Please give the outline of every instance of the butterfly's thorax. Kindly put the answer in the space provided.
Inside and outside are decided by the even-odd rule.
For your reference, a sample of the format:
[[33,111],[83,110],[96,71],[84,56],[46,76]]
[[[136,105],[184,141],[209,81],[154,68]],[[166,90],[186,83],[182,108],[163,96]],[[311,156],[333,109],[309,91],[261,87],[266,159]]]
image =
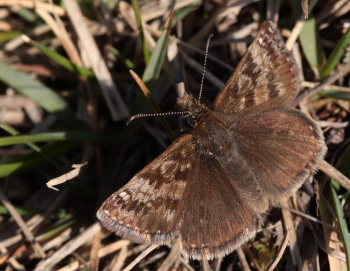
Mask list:
[[196,98],[186,93],[182,99],[178,101],[179,105],[185,110],[191,113],[190,117],[194,119],[194,126],[191,132],[196,148],[196,152],[206,157],[226,158],[234,156],[234,153],[237,148],[235,141],[231,139],[234,137],[234,131],[227,126],[228,123],[222,113],[210,109],[203,104],[201,104]]
[[232,140],[234,136],[234,132],[227,127],[217,118],[215,118],[215,114],[208,113],[203,116],[202,117],[192,131],[193,137],[197,147],[196,149],[201,155],[216,157],[219,161],[221,157],[226,159],[226,162],[228,157],[233,157],[236,150],[237,150],[236,141]]

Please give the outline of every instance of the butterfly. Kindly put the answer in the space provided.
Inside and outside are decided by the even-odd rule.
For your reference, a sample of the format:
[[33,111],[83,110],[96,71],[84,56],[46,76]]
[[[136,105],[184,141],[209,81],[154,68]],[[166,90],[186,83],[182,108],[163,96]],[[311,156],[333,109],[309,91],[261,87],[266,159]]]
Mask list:
[[194,259],[211,259],[224,256],[251,239],[262,224],[266,213],[271,207],[279,205],[282,200],[292,195],[317,168],[317,162],[325,156],[326,148],[322,132],[312,119],[292,107],[292,103],[300,87],[299,70],[290,52],[286,49],[282,38],[276,26],[271,22],[266,22],[261,27],[257,35],[235,70],[210,107],[203,104],[188,93],[177,103],[185,111],[189,111],[193,122],[192,130],[175,140],[162,154],[139,172],[123,187],[108,198],[97,211],[97,216],[107,229],[133,241],[154,244],[170,244],[179,239],[183,253]]

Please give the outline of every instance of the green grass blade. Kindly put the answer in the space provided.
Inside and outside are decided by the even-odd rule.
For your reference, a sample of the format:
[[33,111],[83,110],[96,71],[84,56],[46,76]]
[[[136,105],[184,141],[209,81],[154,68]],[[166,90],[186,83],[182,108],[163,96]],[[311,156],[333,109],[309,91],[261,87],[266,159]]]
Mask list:
[[345,53],[347,49],[346,49],[350,43],[350,26],[342,37],[332,52],[326,64],[323,68],[321,72],[321,80],[324,80],[329,77],[339,62],[341,58]]
[[36,169],[43,164],[49,163],[51,159],[55,158],[64,154],[69,151],[78,146],[78,144],[71,142],[59,142],[43,147],[40,153],[35,152],[22,156],[11,161],[0,164],[0,177],[6,177],[12,174],[35,168]]
[[0,32],[0,42],[2,42],[3,43],[13,39],[23,34],[22,33],[22,32],[15,30],[14,31]]
[[145,38],[142,21],[141,14],[141,12],[138,0],[132,0],[131,3],[132,4],[136,20],[137,26],[139,30],[142,42],[143,47],[143,51],[145,63],[147,63],[149,62],[152,50],[148,44]]
[[122,54],[119,50],[113,47],[111,47],[111,49],[112,53],[118,57],[129,70],[135,68],[135,63]]
[[70,110],[68,104],[55,92],[38,81],[32,78],[25,73],[14,69],[8,65],[3,62],[0,62],[0,80],[1,80],[25,96],[35,101],[36,102],[47,111],[51,113],[59,113],[68,118],[72,118],[73,114]]
[[337,91],[333,90],[331,91],[321,91],[317,94],[317,98],[332,98],[341,100],[345,100],[350,101],[350,93],[346,91]]
[[198,0],[186,6],[185,7],[180,9],[176,11],[174,15],[174,19],[172,24],[172,28],[175,27],[178,22],[179,21],[183,19],[195,9],[201,2],[201,0]]
[[[19,132],[19,131],[7,124],[6,123],[0,122],[0,128],[1,128],[6,131],[10,134],[14,136],[21,134]],[[41,150],[41,148],[35,144],[29,142],[25,142],[25,144],[26,144],[35,151],[40,152]]]
[[42,53],[48,57],[61,66],[68,70],[84,77],[85,78],[89,78],[94,77],[94,73],[90,70],[80,66],[76,65],[73,63],[67,58],[61,55],[55,51],[38,42],[31,40],[30,43],[34,46]]
[[[37,214],[42,213],[42,210],[37,208],[33,208],[23,207],[15,206],[16,211],[21,215],[28,216],[32,216]],[[4,205],[0,205],[0,215],[8,215],[10,214],[8,210]]]
[[146,67],[145,71],[142,77],[143,82],[147,83],[145,84],[150,84],[159,78],[160,73],[164,63],[168,46],[169,39],[169,35],[170,27],[172,23],[172,19],[170,18],[167,24],[166,30],[164,31],[158,40],[155,48],[153,52],[150,60]]
[[29,23],[34,24],[40,20],[40,18],[36,13],[29,9],[25,8],[21,8],[16,11],[17,15],[21,17]]
[[326,62],[326,59],[324,51],[321,45],[321,41],[319,35],[316,19],[312,18],[306,21],[300,33],[299,37],[302,48],[308,62],[317,76],[319,76],[322,69]]
[[50,132],[48,133],[42,133],[30,135],[21,135],[5,137],[0,137],[0,147],[21,144],[26,144],[32,142],[60,141],[72,140],[75,141],[84,141],[89,140],[87,141],[108,142],[115,142],[115,136],[97,135],[92,133],[86,132]]
[[[350,237],[348,228],[343,209],[340,203],[338,196],[337,191],[334,186],[332,186],[331,193],[332,193],[332,197],[334,209],[339,225],[340,230],[343,241],[344,249],[345,250],[347,270],[350,270]],[[335,180],[332,180],[332,183],[334,183],[338,185]]]

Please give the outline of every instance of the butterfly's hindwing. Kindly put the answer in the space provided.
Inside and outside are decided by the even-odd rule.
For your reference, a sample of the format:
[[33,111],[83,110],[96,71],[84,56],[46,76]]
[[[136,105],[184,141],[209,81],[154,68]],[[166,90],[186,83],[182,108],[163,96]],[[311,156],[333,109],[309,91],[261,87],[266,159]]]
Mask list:
[[245,242],[253,236],[258,228],[262,218],[262,214],[257,214],[236,185],[235,178],[240,176],[228,176],[219,163],[215,158],[208,156],[201,155],[195,160],[193,170],[190,177],[189,185],[184,195],[185,200],[181,204],[183,223],[180,228],[180,235],[184,252],[192,258],[197,259],[205,258],[210,259],[224,256]]
[[326,148],[321,130],[318,127],[314,122],[299,111],[289,108],[273,108],[273,109],[247,115],[239,121],[235,122],[231,129],[238,137],[240,149],[239,153],[249,164],[252,171],[258,174],[259,181],[264,193],[273,205],[278,204],[283,197],[290,196],[305,180],[310,174],[314,173],[317,161],[323,158]]

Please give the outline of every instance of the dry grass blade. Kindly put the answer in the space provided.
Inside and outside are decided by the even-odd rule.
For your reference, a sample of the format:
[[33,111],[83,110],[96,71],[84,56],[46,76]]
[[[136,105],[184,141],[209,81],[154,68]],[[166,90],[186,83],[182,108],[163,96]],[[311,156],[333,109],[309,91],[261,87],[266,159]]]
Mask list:
[[[296,23],[292,30],[290,35],[287,41],[286,42],[286,46],[288,50],[291,50],[297,39],[305,23],[305,18],[303,18],[301,17]],[[311,12],[318,0],[313,0],[310,4],[308,8],[308,12]],[[307,1],[309,0],[306,0]]]
[[81,233],[80,235],[75,238],[71,240],[63,246],[47,259],[44,260],[38,263],[38,264],[34,270],[37,271],[47,271],[52,270],[53,267],[63,259],[72,253],[76,250],[83,245],[88,243],[91,242],[93,238],[97,232],[101,231],[101,227],[99,223],[95,223],[86,230]]
[[289,232],[288,227],[286,233],[284,240],[276,258],[275,259],[268,268],[267,271],[272,271],[276,268],[282,257],[287,247],[289,239]]
[[338,71],[334,72],[331,76],[324,81],[320,83],[315,87],[311,89],[309,89],[303,92],[296,98],[295,103],[295,104],[299,104],[300,103],[304,100],[306,100],[313,95],[314,95],[323,89],[324,87],[329,85],[341,78],[345,76],[346,74],[350,72],[350,64],[346,64],[348,65],[341,65],[338,69]]
[[40,244],[36,241],[34,236],[22,218],[18,213],[14,207],[2,191],[1,189],[0,191],[0,200],[10,213],[13,218],[22,231],[27,240],[32,244],[34,249],[38,255],[43,259],[46,255]]
[[146,249],[134,260],[126,267],[122,270],[124,271],[128,271],[132,270],[135,266],[149,254],[154,250],[160,246],[157,245],[151,245]]
[[100,231],[96,233],[93,239],[93,240],[90,252],[90,264],[91,268],[93,271],[97,271],[99,266],[99,259],[98,252],[101,245],[102,233],[102,231]]
[[203,267],[203,271],[211,271],[212,270],[207,259],[203,259],[202,262]]
[[133,78],[140,88],[140,89],[143,93],[145,97],[149,98],[153,97],[152,96],[150,91],[144,83],[142,79],[132,70],[129,71]]
[[308,8],[309,3],[307,2],[310,0],[302,0],[301,7],[302,5],[302,10],[305,16],[305,19],[307,19],[309,15],[309,6]]
[[177,239],[173,245],[169,254],[165,260],[163,261],[161,265],[158,269],[158,271],[164,271],[171,270],[171,266],[176,262],[181,254],[181,243],[179,239]]
[[349,191],[350,191],[350,179],[349,179],[335,168],[330,164],[327,162],[323,160],[321,161],[320,161],[318,165],[320,170],[322,171],[331,178],[335,180],[346,189]]
[[85,162],[81,164],[73,164],[72,167],[74,169],[56,178],[52,179],[48,182],[45,184],[49,187],[48,188],[58,191],[59,191],[59,189],[55,187],[55,186],[66,182],[78,176],[80,172],[81,168],[88,164]]
[[99,83],[105,100],[107,104],[113,119],[118,120],[125,118],[129,115],[128,109],[126,107],[120,95],[104,60],[97,46],[97,45],[87,27],[79,6],[77,2],[72,0],[64,0],[65,5],[67,9],[67,12],[70,18],[83,47],[90,61],[97,79]]
[[127,257],[128,257],[128,251],[127,246],[123,246],[125,247],[122,247],[118,255],[115,256],[115,260],[111,261],[111,271],[120,271],[124,265]]
[[[283,219],[286,230],[286,233],[288,230],[289,234],[289,241],[290,239],[289,245],[291,253],[292,259],[293,264],[296,265],[299,270],[301,270],[302,266],[302,262],[298,243],[297,234],[294,225],[293,219],[290,211],[289,211],[285,209],[280,210],[282,211]],[[286,199],[283,203],[284,206],[289,206],[289,202]]]
[[66,14],[65,10],[61,7],[52,3],[46,3],[42,1],[37,1],[19,0],[0,0],[0,6],[10,6],[14,7],[18,6],[18,7],[34,9],[37,8],[42,9],[48,12],[56,14],[60,16],[62,16]]
[[251,271],[251,269],[248,263],[244,252],[242,248],[240,246],[237,250],[238,257],[241,264],[243,270],[246,271]]

